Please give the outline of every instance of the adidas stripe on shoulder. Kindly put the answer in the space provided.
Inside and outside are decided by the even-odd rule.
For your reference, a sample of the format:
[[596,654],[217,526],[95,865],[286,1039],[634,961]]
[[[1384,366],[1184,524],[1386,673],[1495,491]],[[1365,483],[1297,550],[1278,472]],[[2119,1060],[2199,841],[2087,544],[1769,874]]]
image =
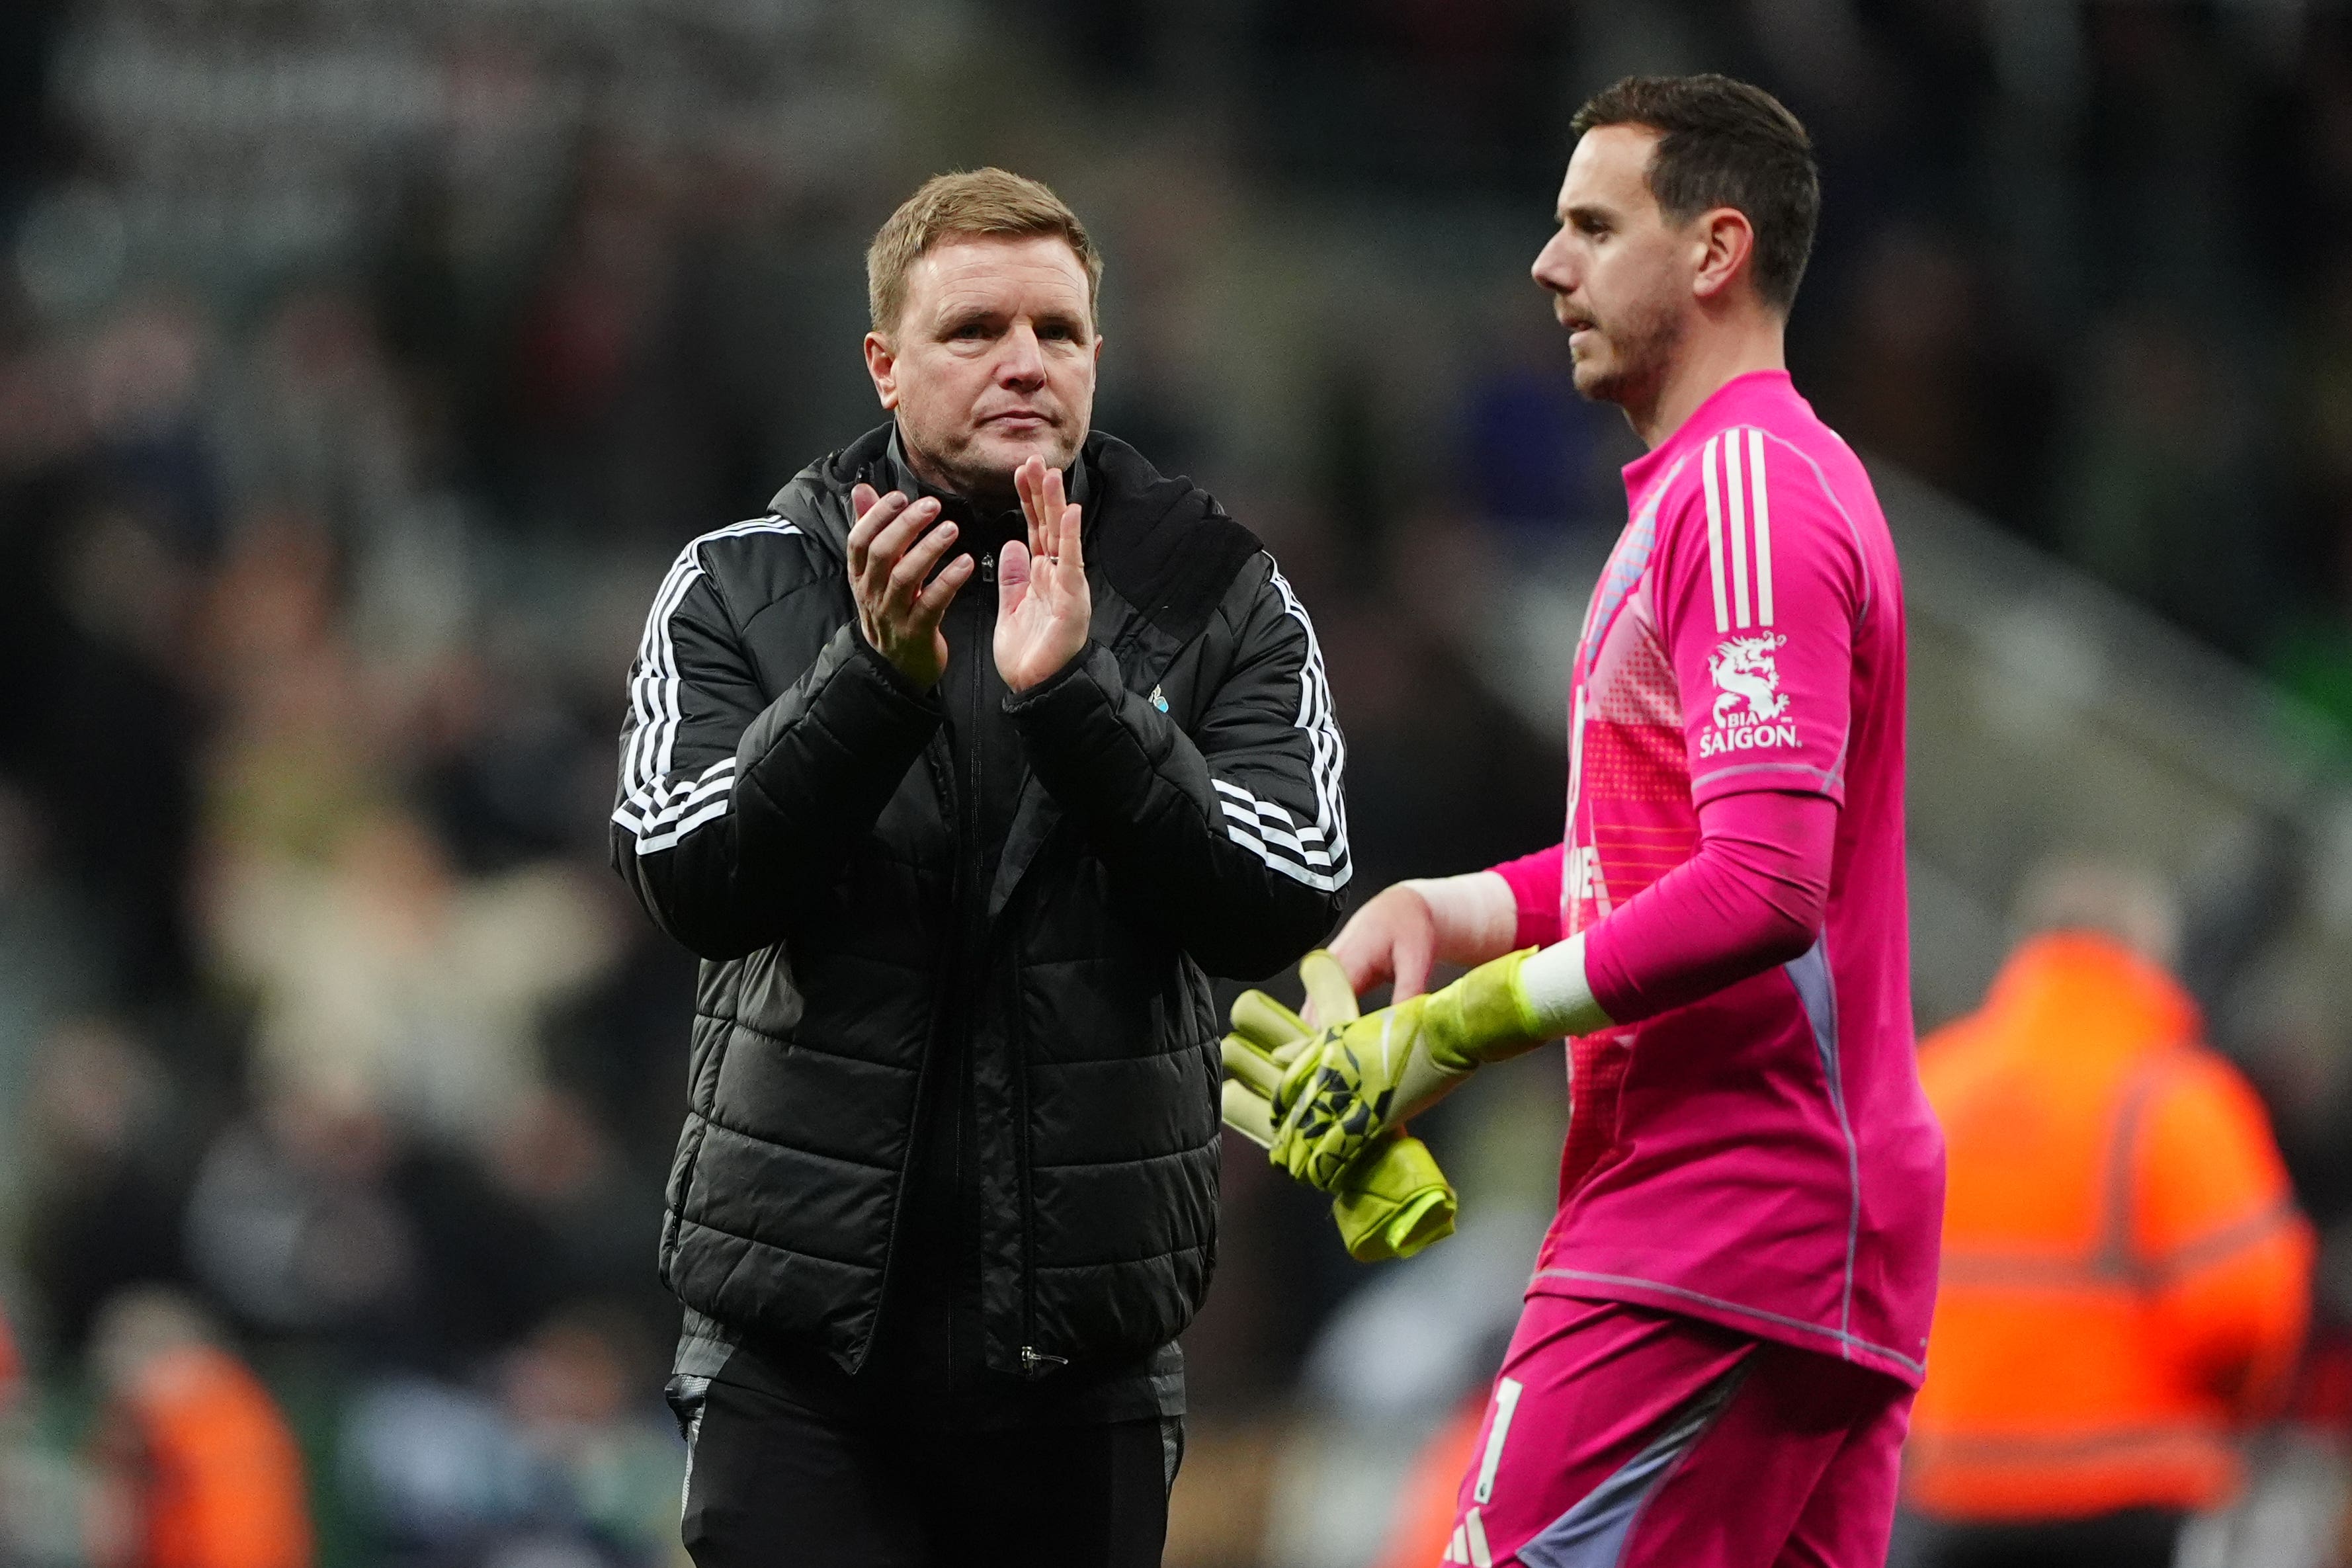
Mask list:
[[624,798],[611,820],[632,835],[638,856],[671,848],[698,828],[730,810],[737,759],[728,756],[692,777],[672,777],[672,753],[681,722],[682,677],[677,667],[671,623],[695,582],[706,575],[699,552],[716,540],[763,533],[798,535],[803,530],[791,521],[772,516],[747,520],[701,536],[684,547],[657,591],[640,642],[630,683],[631,730],[623,760]]

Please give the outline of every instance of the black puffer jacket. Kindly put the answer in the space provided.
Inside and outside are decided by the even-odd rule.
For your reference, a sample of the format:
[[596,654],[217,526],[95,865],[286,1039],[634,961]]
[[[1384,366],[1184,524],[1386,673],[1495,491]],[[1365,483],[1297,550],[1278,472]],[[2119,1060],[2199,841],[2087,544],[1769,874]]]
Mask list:
[[938,689],[916,692],[858,634],[844,564],[852,486],[892,486],[889,426],[798,475],[761,517],[698,538],[682,552],[656,599],[634,671],[614,838],[615,864],[660,925],[701,956],[688,1118],[669,1184],[661,1272],[686,1304],[729,1325],[815,1343],[853,1372],[867,1354],[903,1210],[925,1063],[950,1053],[967,1062],[979,1135],[981,1309],[986,1364],[1021,1375],[1134,1356],[1173,1339],[1200,1306],[1214,1260],[1220,1031],[1205,973],[1263,976],[1288,963],[1332,927],[1348,871],[1339,735],[1308,617],[1256,540],[1188,480],[1163,478],[1123,443],[1091,435],[1073,475],[1094,598],[1092,642],[1070,668],[974,720],[1011,727],[1028,768],[1003,842],[974,854],[940,705],[956,699],[956,662]]

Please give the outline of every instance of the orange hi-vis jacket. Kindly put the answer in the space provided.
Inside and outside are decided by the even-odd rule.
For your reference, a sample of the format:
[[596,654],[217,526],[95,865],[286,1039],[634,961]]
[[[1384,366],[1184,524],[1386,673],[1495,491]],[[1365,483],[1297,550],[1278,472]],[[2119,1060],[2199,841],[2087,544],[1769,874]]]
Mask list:
[[1949,1165],[1941,1281],[1924,1386],[1915,1405],[1904,1472],[1906,1500],[1932,1516],[1983,1521],[2067,1518],[2143,1505],[2199,1511],[2227,1500],[2241,1479],[2231,1433],[2267,1410],[2292,1368],[2306,1325],[2314,1243],[2297,1210],[2263,1108],[2238,1071],[2201,1043],[2197,1007],[2166,973],[2105,936],[2068,932],[2031,940],[2009,961],[1981,1010],[1942,1030],[1922,1046],[1921,1076],[1948,1136]]
[[137,1450],[135,1462],[144,1473],[136,1568],[311,1568],[313,1546],[300,1452],[275,1402],[260,1381],[228,1354],[207,1346],[192,1345],[162,1354],[141,1372],[117,1414]]

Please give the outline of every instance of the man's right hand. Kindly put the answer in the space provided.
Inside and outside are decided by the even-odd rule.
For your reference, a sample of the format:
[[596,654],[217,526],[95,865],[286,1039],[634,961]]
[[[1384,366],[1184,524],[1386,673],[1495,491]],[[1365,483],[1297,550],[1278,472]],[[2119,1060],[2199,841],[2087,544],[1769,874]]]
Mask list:
[[900,491],[879,497],[870,485],[858,484],[850,496],[856,520],[848,537],[848,570],[861,634],[889,664],[924,690],[937,683],[948,660],[948,644],[940,624],[946,608],[973,570],[973,559],[967,552],[939,569],[940,560],[959,533],[953,522],[938,522],[940,503],[929,497],[911,501]]
[[[1401,1001],[1425,992],[1439,936],[1434,916],[1427,899],[1410,883],[1400,883],[1382,891],[1352,915],[1328,949],[1345,973],[1349,988],[1359,998],[1383,982],[1393,981],[1392,1000]],[[1314,1018],[1310,1020],[1322,1027],[1338,1020]]]
[[1349,919],[1329,948],[1356,995],[1362,996],[1384,981],[1393,981],[1392,1002],[1405,1001],[1426,991],[1433,964],[1439,961],[1472,968],[1505,955],[1517,939],[1518,916],[1516,897],[1507,879],[1491,871],[1435,879],[1415,879],[1393,884],[1371,899]]

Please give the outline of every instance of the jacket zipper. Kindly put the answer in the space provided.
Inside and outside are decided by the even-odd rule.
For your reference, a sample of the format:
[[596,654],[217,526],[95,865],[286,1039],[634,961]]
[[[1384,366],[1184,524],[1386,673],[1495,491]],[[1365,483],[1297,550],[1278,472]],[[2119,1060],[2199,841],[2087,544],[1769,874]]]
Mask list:
[[[919,1126],[936,1051],[927,1047],[919,1064],[915,1090],[915,1112],[910,1123],[908,1142],[900,1165],[898,1199],[893,1206],[885,1249],[884,1272],[885,1289],[895,1260],[899,1227],[907,1201],[914,1155],[924,1129]],[[936,737],[925,753],[925,761],[951,816],[959,808],[951,767],[945,764],[933,748],[945,749],[944,737]],[[935,980],[932,997],[931,1032],[935,1041],[941,1030],[953,1026],[950,1014],[955,1000],[950,971],[944,970]],[[865,1368],[876,1339],[870,1328],[850,1370],[853,1375]],[[960,864],[955,874],[960,883],[965,875]]]
[[1008,976],[1008,985],[1015,989],[1006,1010],[1019,1137],[1015,1152],[1020,1210],[1023,1311],[1020,1360],[1024,1375],[1041,1376],[1052,1368],[1068,1365],[1068,1359],[1035,1349],[1036,1297],[1031,1161],[1033,1131],[1029,1106],[1025,1034],[1021,1030],[1016,977]]
[[[1041,1352],[1035,1346],[1035,1283],[1031,1172],[1032,1135],[1028,1101],[1025,1040],[1020,1033],[1017,977],[1008,976],[1007,982],[1013,991],[1005,1009],[1008,1062],[1018,1136],[1014,1153],[1021,1239],[1022,1340],[1018,1354],[1023,1375],[1034,1377],[1068,1364],[1068,1358]],[[987,891],[982,889],[977,924],[983,963],[993,955],[984,904]],[[996,580],[995,551],[982,554],[979,568],[983,583]],[[978,694],[986,686],[984,681],[975,683],[974,733],[976,738],[982,716]],[[977,829],[977,789],[973,789],[973,828]],[[975,831],[973,852],[978,853]]]
[[[1019,1361],[1024,1375],[1038,1376],[1050,1365],[1067,1365],[1067,1359],[1040,1352],[1034,1346],[1035,1312],[1033,1225],[1031,1221],[1030,1131],[1024,1040],[1020,1034],[1017,985],[1009,973],[1004,983],[1014,990],[1004,1008],[1007,1063],[1017,1137],[1013,1153],[1015,1166],[1017,1220],[1020,1228],[1023,1311]],[[995,967],[995,936],[986,912],[991,891],[980,875],[985,858],[980,838],[982,779],[969,779],[963,817],[967,852],[964,858],[971,900],[964,913],[965,949],[974,967],[966,977],[965,1051],[969,1053],[978,1040],[979,998],[989,990]],[[986,765],[986,747],[982,743],[988,685],[984,674],[975,671],[971,685],[971,765],[975,774]],[[981,556],[981,576],[985,583],[996,580],[996,553],[991,549]],[[992,633],[992,625],[985,615],[974,617],[983,629]],[[972,657],[988,657],[984,644]]]

